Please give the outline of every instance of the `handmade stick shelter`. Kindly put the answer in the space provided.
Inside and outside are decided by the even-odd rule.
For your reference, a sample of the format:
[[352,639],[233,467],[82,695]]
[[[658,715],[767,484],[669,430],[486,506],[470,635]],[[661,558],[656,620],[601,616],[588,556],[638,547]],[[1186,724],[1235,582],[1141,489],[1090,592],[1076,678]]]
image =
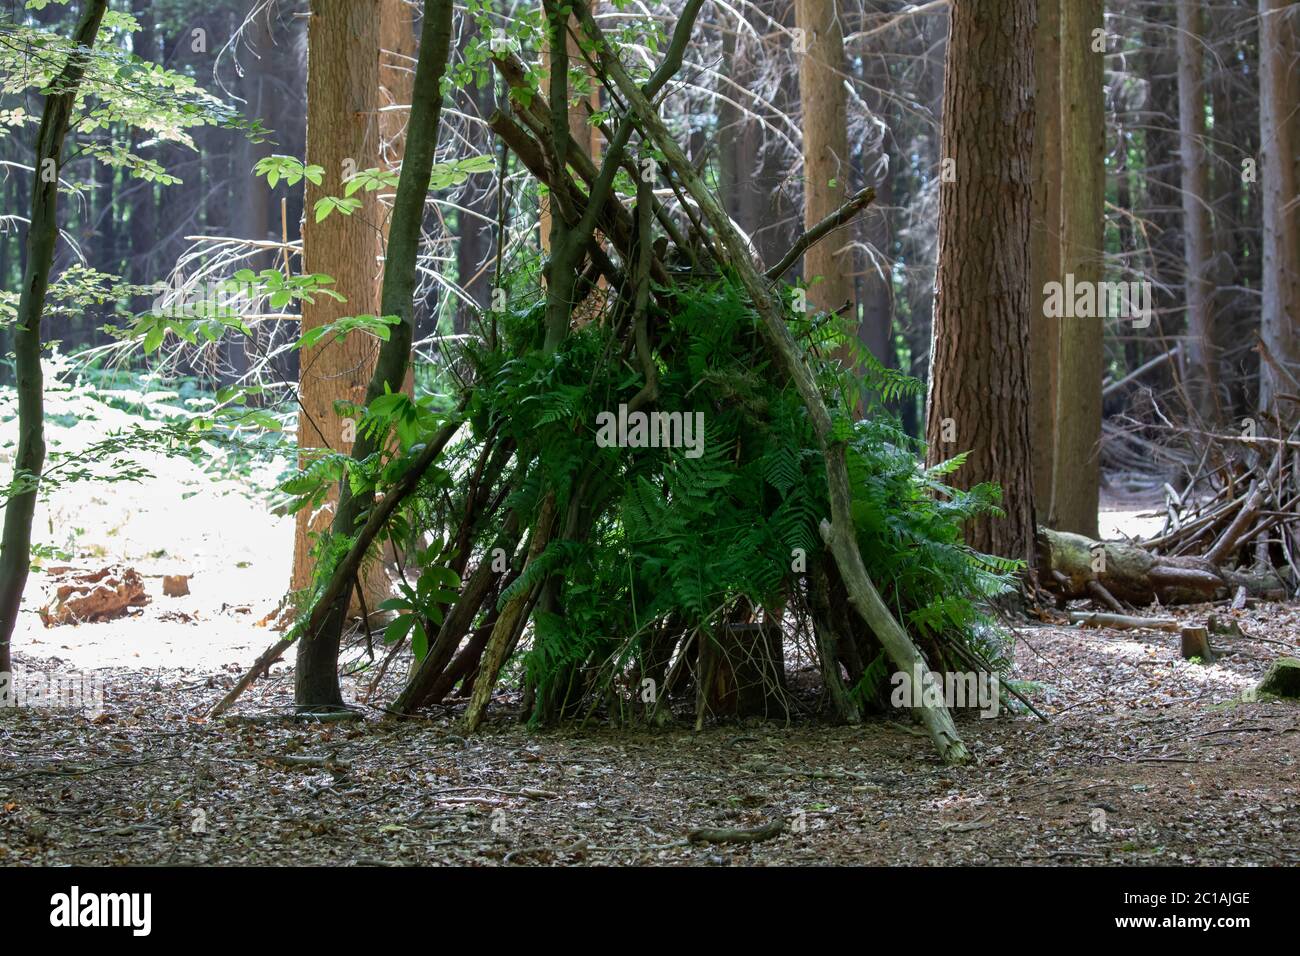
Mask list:
[[[386,608],[398,612],[385,637],[410,641],[418,660],[390,712],[407,715],[458,693],[466,699],[465,730],[477,729],[499,684],[513,673],[522,678],[524,713],[536,721],[631,711],[661,722],[693,684],[697,727],[709,716],[790,716],[784,644],[804,636],[819,667],[831,711],[847,722],[886,704],[891,673],[915,682],[915,712],[945,762],[963,763],[969,755],[938,689],[935,669],[996,669],[1001,653],[981,603],[1008,588],[1018,564],[973,552],[961,542],[961,522],[996,506],[988,493],[958,493],[941,483],[949,467],[925,470],[887,415],[859,417],[864,388],[885,399],[917,384],[872,362],[850,370],[837,358],[845,338],[834,315],[809,313],[802,290],[780,281],[801,254],[869,206],[875,191],[866,187],[805,233],[778,262],[765,269],[677,143],[655,104],[678,70],[702,2],[688,2],[661,63],[643,84],[634,80],[585,4],[574,4],[572,18],[547,5],[550,47],[575,40],[609,97],[605,155],[598,164],[570,136],[568,63],[554,57],[545,92],[529,88],[525,65],[508,51],[492,61],[511,91],[509,115],[499,110],[488,120],[504,147],[537,179],[552,209],[541,297],[535,279],[497,275],[497,307],[483,316],[483,336],[462,355],[463,402],[359,492],[345,491],[334,526],[333,558],[322,561],[316,588],[298,626],[300,670],[339,637],[357,572],[382,540],[400,541],[417,560],[418,586]],[[299,710],[319,714],[341,706],[337,691],[299,672]],[[371,401],[391,390],[400,365],[381,353]],[[417,75],[412,124],[437,118]],[[395,204],[422,173],[411,166],[412,137]],[[355,471],[380,451],[374,440],[358,443]],[[400,244],[413,227],[394,216],[390,242]],[[411,543],[434,528],[446,531],[432,546]],[[394,338],[383,344],[390,357],[410,345]]]

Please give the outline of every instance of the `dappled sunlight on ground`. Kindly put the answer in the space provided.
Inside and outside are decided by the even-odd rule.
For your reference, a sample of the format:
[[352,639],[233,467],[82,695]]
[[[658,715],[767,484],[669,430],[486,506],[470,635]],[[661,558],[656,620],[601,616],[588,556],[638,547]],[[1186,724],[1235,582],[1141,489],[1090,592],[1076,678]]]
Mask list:
[[[59,659],[70,667],[86,669],[109,666],[211,669],[235,662],[249,663],[276,635],[255,624],[274,608],[289,585],[294,520],[270,512],[265,495],[284,467],[284,460],[243,465],[249,476],[241,479],[221,448],[206,446],[203,464],[146,450],[131,452],[131,458],[151,474],[140,481],[83,481],[56,488],[38,508],[33,529],[34,544],[52,547],[61,553],[41,559],[38,566],[98,569],[115,563],[130,566],[142,576],[151,604],[129,616],[108,622],[44,628],[36,611],[45,603],[48,576],[35,568],[30,576],[14,644],[15,654]],[[151,423],[129,410],[167,398],[167,394],[73,387],[51,381],[47,388],[47,443],[51,453],[76,454],[115,431]],[[0,471],[10,474],[16,430],[13,390],[0,391]],[[190,594],[180,598],[163,596],[162,575],[189,575]],[[110,473],[102,465],[96,472],[105,479]]]

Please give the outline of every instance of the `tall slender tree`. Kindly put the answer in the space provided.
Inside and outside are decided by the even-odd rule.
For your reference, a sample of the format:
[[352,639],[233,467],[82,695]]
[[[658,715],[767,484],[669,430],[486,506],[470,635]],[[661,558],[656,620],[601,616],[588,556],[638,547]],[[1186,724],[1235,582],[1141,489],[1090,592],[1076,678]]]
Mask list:
[[1030,239],[1030,299],[1031,450],[1036,500],[1043,511],[1050,511],[1055,456],[1058,353],[1060,333],[1060,317],[1047,315],[1043,306],[1048,283],[1061,281],[1061,204],[1062,198],[1060,52],[1061,0],[1038,0],[1038,19],[1035,36],[1035,132],[1032,159],[1033,194]]
[[[381,347],[366,394],[367,404],[389,391],[401,390],[406,378],[414,332],[414,300],[422,223],[436,149],[443,97],[442,85],[450,52],[452,0],[431,0],[426,4],[420,39],[405,152],[391,218],[380,303],[383,314],[397,316],[400,320]],[[338,653],[352,593],[350,582],[320,615],[318,625],[306,629],[298,639],[295,672],[295,703],[304,710],[342,706],[338,674]],[[370,499],[363,495],[352,495],[347,484],[341,482],[339,504],[332,523],[332,532],[352,536]],[[377,450],[377,440],[360,433],[352,448],[353,460],[363,460]]]
[[11,643],[30,567],[31,530],[46,451],[44,432],[44,385],[42,369],[42,320],[59,231],[57,212],[64,144],[86,67],[87,53],[94,45],[107,7],[107,0],[87,0],[72,37],[76,47],[47,89],[36,141],[26,243],[26,257],[13,337],[18,397],[18,439],[14,462],[14,482],[6,505],[0,549],[0,675],[11,672]]
[[1300,5],[1290,0],[1260,0],[1260,109],[1262,160],[1259,175],[1263,196],[1263,250],[1261,340],[1267,354],[1260,366],[1260,407],[1266,414],[1277,412],[1288,426],[1300,416],[1300,410],[1293,401],[1278,398],[1281,393],[1295,393],[1300,376]]
[[[320,184],[307,182],[303,237],[303,265],[305,272],[333,277],[332,289],[344,300],[322,295],[302,305],[303,333],[346,316],[376,313],[383,211],[374,191],[362,190],[353,195],[362,205],[348,216],[336,213],[320,218],[315,211],[318,201],[343,195],[345,178],[380,163],[380,133],[375,110],[380,81],[380,0],[313,0],[308,22],[307,113],[306,161],[323,169]],[[307,467],[320,450],[347,451],[354,436],[334,405],[337,401],[362,402],[375,363],[376,346],[370,337],[355,335],[339,340],[330,337],[300,354],[298,441],[301,467]],[[314,513],[304,509],[297,513],[291,588],[297,592],[310,584],[314,565],[311,553],[313,536],[329,527],[335,496]]]
[[1177,22],[1179,133],[1183,216],[1184,276],[1187,321],[1184,372],[1184,383],[1192,410],[1206,422],[1218,419],[1218,367],[1212,311],[1213,289],[1209,273],[1211,254],[1211,227],[1205,147],[1206,119],[1204,68],[1203,12],[1202,0],[1177,0]]
[[[1088,283],[1098,290],[1103,276],[1104,178],[1105,129],[1103,75],[1103,0],[1065,0],[1060,7],[1060,117],[1061,182],[1069,185],[1061,192],[1061,276],[1073,276],[1075,284]],[[1098,531],[1099,476],[1104,319],[1099,315],[1062,317],[1059,327],[1052,493],[1047,522],[1052,528],[1095,537]]]
[[[843,32],[837,0],[795,0],[795,21],[804,50],[799,59],[799,87],[802,117],[804,180],[804,225],[811,226],[836,210],[849,194],[850,158],[847,135],[846,77]],[[852,259],[845,239],[832,236],[808,250],[804,256],[804,276],[811,284],[807,301],[816,308],[834,312],[853,300]]]

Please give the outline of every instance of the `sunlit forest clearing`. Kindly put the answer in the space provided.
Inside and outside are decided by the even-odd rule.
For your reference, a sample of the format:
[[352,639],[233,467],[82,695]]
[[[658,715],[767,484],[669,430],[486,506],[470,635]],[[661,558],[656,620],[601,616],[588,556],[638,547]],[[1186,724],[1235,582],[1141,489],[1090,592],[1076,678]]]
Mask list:
[[755,865],[1288,865],[1300,861],[1300,4],[1289,0],[671,0],[661,3],[366,0],[12,0],[0,8],[0,738],[0,862],[16,865]]

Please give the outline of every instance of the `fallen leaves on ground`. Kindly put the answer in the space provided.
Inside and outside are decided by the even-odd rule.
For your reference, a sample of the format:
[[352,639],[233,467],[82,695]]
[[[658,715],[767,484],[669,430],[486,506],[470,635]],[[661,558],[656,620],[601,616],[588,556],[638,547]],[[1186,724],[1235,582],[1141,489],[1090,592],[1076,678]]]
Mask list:
[[[657,731],[598,726],[533,733],[510,718],[503,698],[483,733],[462,737],[453,712],[407,721],[384,720],[381,709],[357,722],[305,725],[287,721],[292,689],[283,672],[255,686],[229,718],[208,722],[202,716],[238,674],[116,669],[106,673],[105,711],[98,721],[64,711],[25,708],[0,711],[0,862],[14,864],[772,864],[1291,864],[1300,863],[1300,707],[1286,702],[1239,702],[1276,656],[1297,653],[1297,607],[1268,605],[1234,614],[1242,635],[1215,635],[1216,664],[1183,662],[1176,634],[1036,627],[1018,633],[1016,675],[1051,722],[1020,715],[958,721],[979,762],[959,769],[939,764],[927,739],[896,719],[877,718],[857,727],[755,723]],[[756,829],[776,819],[786,824],[775,838],[744,844],[692,844],[688,834],[701,828]],[[1171,612],[1202,622],[1210,607]]]

